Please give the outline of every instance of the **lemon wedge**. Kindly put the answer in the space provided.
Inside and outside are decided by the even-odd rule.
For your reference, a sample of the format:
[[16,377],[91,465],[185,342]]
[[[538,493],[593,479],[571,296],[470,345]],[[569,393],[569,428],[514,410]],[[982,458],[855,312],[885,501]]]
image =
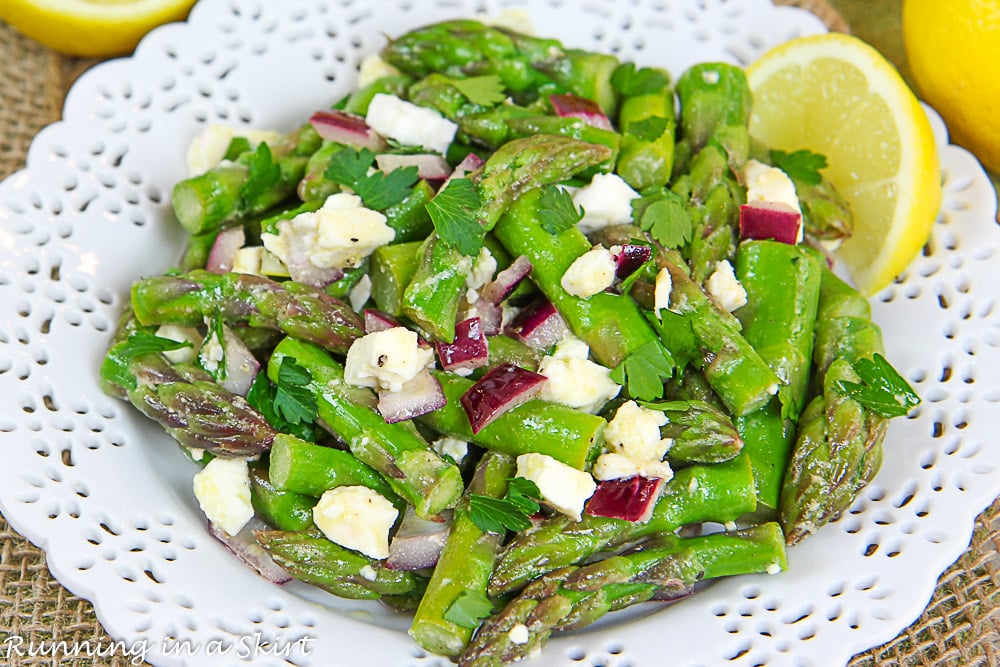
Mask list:
[[25,35],[63,54],[78,56],[102,57],[125,54],[131,51],[145,34],[160,24],[184,19],[195,0],[1,0],[0,5],[0,17]]
[[923,109],[895,69],[877,51],[857,38],[837,33],[798,38],[770,50],[748,68],[747,75],[754,98],[749,133],[769,147],[785,150],[807,149],[826,156],[829,164],[825,174],[851,204],[855,225],[854,234],[837,251],[859,289],[870,296],[889,284],[917,255],[929,236],[941,202],[940,168],[932,130]]

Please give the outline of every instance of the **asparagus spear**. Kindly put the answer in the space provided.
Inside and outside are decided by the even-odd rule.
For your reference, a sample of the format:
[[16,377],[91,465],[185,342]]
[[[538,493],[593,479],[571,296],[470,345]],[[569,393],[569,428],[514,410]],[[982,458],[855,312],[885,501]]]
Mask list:
[[[600,163],[609,158],[609,148],[555,135],[541,135],[509,142],[494,153],[474,176],[482,205],[476,216],[485,231],[489,232],[506,209],[524,193],[540,186],[565,180],[581,169]],[[403,313],[436,338],[449,342],[454,339],[454,326],[459,302],[471,261],[432,233],[424,243],[421,262],[403,297]]]
[[251,500],[256,515],[275,528],[282,530],[305,530],[313,525],[312,510],[317,500],[313,497],[277,488],[271,483],[267,469],[259,467],[250,467],[250,478]]
[[689,147],[694,155],[725,127],[747,127],[752,100],[744,71],[738,67],[723,63],[700,63],[686,70],[677,81],[676,90],[681,103],[680,136]]
[[507,491],[508,481],[515,473],[514,459],[506,454],[486,453],[480,461],[463,499],[456,508],[447,540],[424,595],[414,617],[409,633],[422,647],[435,654],[455,657],[466,647],[474,630],[448,619],[448,610],[461,595],[474,594],[485,596],[490,575],[504,535],[481,530],[470,518],[469,495],[474,494],[502,498]]
[[732,421],[725,413],[707,402],[694,400],[649,405],[661,411],[667,416],[667,423],[660,428],[661,437],[672,439],[673,443],[667,452],[667,461],[674,467],[698,463],[719,463],[730,460],[739,454],[743,448],[743,442]]
[[380,473],[396,493],[412,504],[420,518],[429,518],[456,504],[463,490],[461,475],[457,467],[441,459],[407,421],[388,425],[370,405],[373,398],[370,391],[344,384],[343,367],[318,346],[287,337],[275,348],[268,366],[268,376],[276,381],[282,360],[288,356],[310,373],[310,379],[307,388],[316,398],[320,423],[347,443],[355,457]]
[[[674,156],[676,120],[674,107],[675,98],[668,73],[660,70],[662,84],[657,90],[644,90],[640,93],[624,97],[619,108],[618,125],[623,134],[620,153],[617,161],[616,172],[637,191],[666,185],[671,176]],[[658,123],[663,126],[656,133]]]
[[145,278],[134,283],[132,290],[132,304],[137,320],[144,325],[174,324],[184,326],[199,326],[208,318],[219,316],[227,323],[246,323],[250,326],[282,331],[288,335],[318,344],[334,352],[345,354],[351,343],[363,334],[362,322],[350,307],[316,288],[292,281],[280,283],[256,275],[229,273],[218,275],[199,269],[182,275]]
[[[484,623],[458,662],[463,667],[495,667],[524,658],[539,648],[554,630],[575,630],[591,624],[608,612],[618,610],[654,597],[679,593],[700,581],[737,574],[770,572],[787,567],[782,532],[775,522],[738,531],[687,538],[675,538],[642,546],[639,550],[605,559],[588,565],[564,567],[533,581],[498,613]],[[527,636],[516,637],[516,626],[525,626]]]
[[648,522],[640,523],[585,514],[578,522],[562,515],[548,518],[535,527],[517,535],[504,549],[491,579],[490,595],[499,595],[513,591],[539,576],[565,566],[576,564],[597,553],[654,535],[670,533],[681,526],[705,521],[730,522],[755,508],[756,504],[752,473],[747,456],[741,455],[730,461],[714,465],[692,466],[679,471],[667,482]]

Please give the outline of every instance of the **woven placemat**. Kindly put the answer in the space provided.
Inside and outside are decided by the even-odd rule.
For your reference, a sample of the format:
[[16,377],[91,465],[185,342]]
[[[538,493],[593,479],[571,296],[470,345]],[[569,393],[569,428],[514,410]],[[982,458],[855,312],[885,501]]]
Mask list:
[[[999,667],[1000,659],[1000,499],[978,517],[969,550],[941,576],[934,597],[920,619],[885,645],[855,656],[850,667],[897,666],[908,667]],[[90,645],[108,645],[111,641],[98,622],[90,603],[68,592],[48,573],[43,552],[18,534],[0,516],[0,643],[8,636],[22,637],[23,646],[51,646],[65,641],[68,647],[87,641]],[[32,137],[44,126],[58,119],[65,92],[73,80],[95,61],[59,57],[0,23],[0,179],[20,168]],[[37,667],[43,665],[70,667],[126,667],[130,659],[119,655],[103,661],[58,653],[54,655],[7,656],[9,667]],[[847,31],[847,25],[838,13],[824,0],[777,0],[779,4],[803,6],[817,14],[832,30]]]

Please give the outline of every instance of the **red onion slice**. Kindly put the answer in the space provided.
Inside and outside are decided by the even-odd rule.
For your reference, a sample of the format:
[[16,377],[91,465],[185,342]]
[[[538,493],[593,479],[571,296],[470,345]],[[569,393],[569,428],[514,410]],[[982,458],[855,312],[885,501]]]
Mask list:
[[252,568],[267,581],[278,584],[283,584],[293,580],[291,576],[275,562],[267,551],[256,540],[254,534],[258,531],[270,529],[261,519],[254,517],[244,526],[236,536],[230,536],[223,530],[209,521],[208,526],[209,532],[222,543],[241,561]]
[[617,264],[616,275],[617,278],[623,280],[636,271],[649,261],[652,255],[651,247],[645,245],[631,244],[625,244],[621,246],[621,251],[614,256]]
[[385,139],[369,126],[361,116],[337,110],[323,110],[314,112],[310,118],[310,122],[319,135],[324,139],[356,148],[367,148],[373,151],[384,150],[387,145]]
[[445,520],[438,521],[422,519],[416,515],[412,507],[408,506],[398,529],[389,545],[389,555],[385,562],[385,568],[392,570],[413,571],[435,566],[449,534],[450,524]]
[[491,336],[500,334],[502,325],[503,311],[499,305],[495,305],[482,298],[478,298],[474,305],[475,311],[479,314],[481,332],[487,336]]
[[477,433],[495,419],[507,411],[527,401],[537,397],[546,378],[538,374],[510,364],[500,364],[480,379],[461,397],[461,402],[469,419],[473,433]]
[[779,202],[756,201],[749,204],[741,205],[739,225],[741,239],[772,240],[794,245],[800,242],[801,238],[802,215],[790,206]]
[[458,163],[448,178],[463,178],[469,173],[474,171],[483,166],[484,160],[475,153],[469,153],[463,160]]
[[455,338],[453,343],[435,342],[436,350],[444,371],[455,372],[462,370],[471,370],[486,365],[488,358],[488,350],[486,338],[480,326],[480,317],[473,317],[457,323],[455,327]]
[[377,409],[387,423],[393,423],[408,420],[443,407],[447,402],[439,381],[426,370],[418,374],[411,380],[403,385],[400,391],[394,392],[379,390]]
[[597,103],[591,100],[570,94],[556,94],[549,97],[550,102],[556,115],[562,117],[570,117],[579,119],[591,126],[606,130],[613,130],[611,122]]
[[375,157],[378,169],[384,172],[390,172],[397,169],[413,166],[417,167],[418,177],[426,180],[439,181],[446,179],[452,172],[450,165],[440,155],[430,154],[402,155],[398,154],[380,154]]
[[524,279],[531,273],[533,267],[529,259],[521,254],[508,267],[498,273],[493,281],[484,286],[481,291],[481,297],[494,305],[498,305],[512,293],[520,283]]
[[542,297],[520,312],[507,329],[507,334],[523,342],[533,348],[543,350],[550,347],[561,339],[568,330],[567,325],[552,303]]
[[622,519],[634,522],[645,523],[650,517],[664,484],[661,478],[633,477],[603,481],[599,483],[595,492],[589,500],[585,512],[590,515]]
[[325,268],[318,267],[310,260],[309,255],[313,248],[312,244],[301,234],[289,233],[290,221],[283,221],[278,224],[278,231],[287,237],[287,251],[282,258],[292,280],[316,287],[323,287],[336,281],[343,277],[343,270],[337,267]]
[[365,334],[368,334],[402,326],[395,318],[381,311],[374,309],[364,309],[363,312]]
[[260,363],[239,336],[234,333],[227,327],[223,326],[223,344],[225,352],[225,364],[226,374],[224,379],[219,383],[221,387],[230,392],[245,397],[249,391],[260,369]]
[[221,230],[216,237],[206,262],[206,270],[216,274],[223,274],[232,271],[237,251],[245,245],[245,233],[242,224]]

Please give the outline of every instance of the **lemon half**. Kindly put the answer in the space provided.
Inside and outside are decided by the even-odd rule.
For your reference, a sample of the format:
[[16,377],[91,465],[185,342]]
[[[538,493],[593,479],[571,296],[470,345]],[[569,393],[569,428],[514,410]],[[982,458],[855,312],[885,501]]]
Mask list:
[[826,156],[829,165],[824,173],[850,203],[855,221],[854,235],[837,250],[837,257],[845,263],[857,288],[870,295],[889,284],[916,256],[928,238],[941,202],[940,168],[933,134],[925,112],[896,70],[877,51],[857,38],[837,33],[797,38],[764,54],[747,72],[754,99],[749,133],[771,148],[786,150],[808,149]]

